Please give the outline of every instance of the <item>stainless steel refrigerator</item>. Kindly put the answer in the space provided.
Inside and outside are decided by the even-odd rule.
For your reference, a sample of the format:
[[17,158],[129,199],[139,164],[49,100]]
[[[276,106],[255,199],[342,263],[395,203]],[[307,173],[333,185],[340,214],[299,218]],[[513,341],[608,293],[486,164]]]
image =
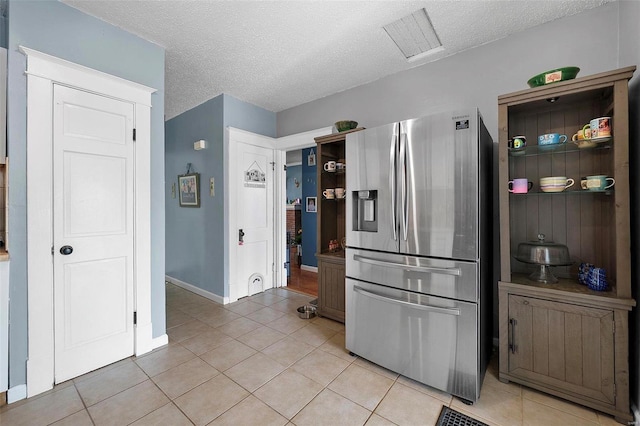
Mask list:
[[492,236],[491,175],[492,141],[477,109],[468,109],[404,121],[349,134],[346,139],[347,188],[346,273],[346,347],[353,353],[398,373],[471,402],[477,401],[491,349],[492,293],[491,272]]

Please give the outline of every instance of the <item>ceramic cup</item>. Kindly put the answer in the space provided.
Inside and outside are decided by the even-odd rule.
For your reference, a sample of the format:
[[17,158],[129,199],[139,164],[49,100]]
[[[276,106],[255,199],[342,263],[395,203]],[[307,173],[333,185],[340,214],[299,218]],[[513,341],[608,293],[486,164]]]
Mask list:
[[567,135],[562,135],[558,133],[548,133],[550,134],[545,134],[538,136],[538,145],[542,146],[547,145],[564,144],[567,140]]
[[581,188],[584,190],[588,189],[587,184],[587,179],[586,177],[582,177],[581,180]]
[[322,192],[323,196],[328,199],[334,199],[335,197],[335,190],[332,188],[328,188]]
[[335,197],[339,199],[340,199],[344,198],[345,194],[345,192],[344,188],[335,188]]
[[345,169],[345,164],[341,162],[336,162],[336,170],[339,171],[344,171]]
[[573,179],[562,176],[556,176],[552,177],[546,177],[540,178],[540,189],[544,192],[561,192],[570,187],[576,182]]
[[615,183],[615,179],[604,175],[596,175],[592,176],[586,176],[586,184],[582,187],[591,191],[600,191],[608,189],[612,187]]
[[605,269],[601,268],[594,267],[589,270],[587,277],[587,286],[591,289],[597,291],[603,291],[607,290],[608,286]]
[[513,138],[508,140],[508,147],[511,149],[520,149],[526,147],[526,137],[524,136],[514,136]]
[[591,131],[590,124],[585,124],[581,130],[578,130],[578,132],[572,136],[572,141],[576,141],[580,140],[589,139],[591,138]]
[[334,161],[329,161],[323,165],[324,169],[324,170],[330,172],[334,172],[336,169],[336,162]]
[[601,117],[590,120],[591,137],[595,139],[596,138],[602,138],[611,136],[611,117]]
[[519,178],[508,182],[508,191],[514,193],[520,193],[518,194],[527,193],[532,187],[534,182],[530,182],[525,178]]

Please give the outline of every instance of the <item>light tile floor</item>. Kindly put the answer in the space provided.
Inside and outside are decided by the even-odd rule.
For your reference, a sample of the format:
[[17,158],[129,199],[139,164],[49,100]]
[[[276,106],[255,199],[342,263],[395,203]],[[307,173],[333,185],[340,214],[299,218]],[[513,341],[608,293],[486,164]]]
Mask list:
[[444,404],[491,425],[618,425],[612,418],[589,409],[511,383],[505,384],[498,381],[495,359],[487,372],[479,401],[472,406],[465,405],[455,398],[384,369],[363,359],[351,356],[344,349],[344,325],[322,318],[301,320],[294,310],[312,298],[282,289],[274,289],[229,305],[223,306],[167,283],[167,325],[170,344],[144,356],[129,358],[59,385],[49,392],[0,408],[0,425],[219,425],[434,425]]

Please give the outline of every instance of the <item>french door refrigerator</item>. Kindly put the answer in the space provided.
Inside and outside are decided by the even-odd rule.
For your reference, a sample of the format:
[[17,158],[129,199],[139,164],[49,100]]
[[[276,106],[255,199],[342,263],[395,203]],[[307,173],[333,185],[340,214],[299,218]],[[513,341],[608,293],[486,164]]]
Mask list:
[[346,139],[347,188],[346,273],[346,348],[353,353],[400,374],[471,402],[477,401],[491,349],[491,258],[492,246],[491,174],[492,140],[477,109],[469,109],[398,122],[349,134]]

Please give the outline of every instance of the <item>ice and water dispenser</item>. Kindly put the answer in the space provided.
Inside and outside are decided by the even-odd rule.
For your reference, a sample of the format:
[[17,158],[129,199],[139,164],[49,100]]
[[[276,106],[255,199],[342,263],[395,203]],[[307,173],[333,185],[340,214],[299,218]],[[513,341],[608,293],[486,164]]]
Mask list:
[[353,218],[352,222],[354,227],[353,231],[362,231],[377,232],[378,228],[378,218],[377,211],[378,205],[377,194],[377,190],[361,190],[352,192],[353,202]]

